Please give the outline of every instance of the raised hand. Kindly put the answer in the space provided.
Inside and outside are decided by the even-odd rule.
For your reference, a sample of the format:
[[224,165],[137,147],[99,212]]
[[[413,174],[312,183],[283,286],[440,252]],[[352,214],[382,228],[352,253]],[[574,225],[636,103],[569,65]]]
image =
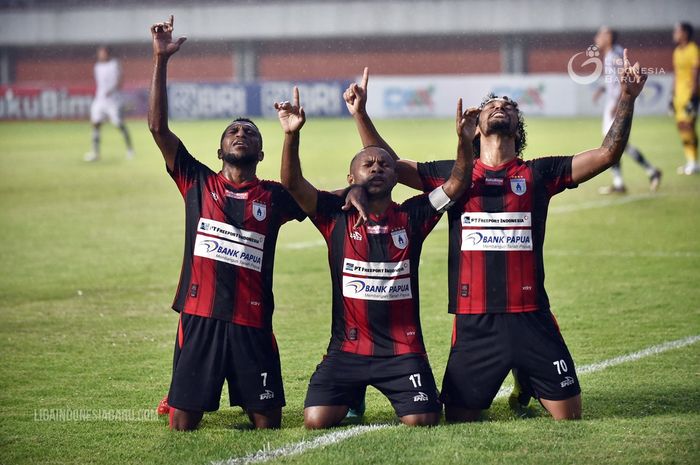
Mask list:
[[632,66],[628,58],[628,53],[627,49],[624,49],[623,56],[623,64],[624,70],[621,76],[621,88],[623,93],[635,98],[640,94],[647,79],[647,75],[641,71],[641,67],[637,61]]
[[471,107],[463,112],[462,107],[462,100],[460,97],[458,100],[456,116],[456,130],[459,137],[470,143],[474,138],[476,134],[477,123],[480,110],[476,107]]
[[368,72],[368,68],[365,66],[363,73],[361,84],[354,83],[350,85],[343,95],[347,108],[351,115],[353,115],[364,112],[366,104],[367,98]]
[[300,105],[299,90],[295,85],[293,92],[293,102],[291,103],[287,101],[274,103],[274,107],[277,111],[281,126],[285,133],[290,134],[300,131],[305,122],[305,114],[304,109]]
[[153,49],[154,55],[168,57],[177,52],[182,44],[186,41],[186,37],[180,37],[174,43],[172,40],[172,36],[174,20],[174,16],[172,14],[168,21],[155,24],[151,26],[151,30],[153,41]]

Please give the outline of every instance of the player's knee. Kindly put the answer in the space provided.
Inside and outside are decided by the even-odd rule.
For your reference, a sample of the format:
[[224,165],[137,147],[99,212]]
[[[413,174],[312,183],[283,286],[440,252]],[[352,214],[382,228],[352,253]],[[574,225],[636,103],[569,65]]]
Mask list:
[[309,430],[320,429],[325,429],[333,426],[327,419],[321,415],[315,414],[304,414],[304,427]]
[[170,429],[176,431],[191,431],[197,428],[203,416],[203,412],[190,412],[177,409],[173,409],[170,419]]
[[400,418],[401,422],[406,425],[414,427],[425,426],[434,426],[439,423],[440,415],[439,413],[428,413],[424,414],[420,414],[406,415]]
[[335,412],[332,409],[320,407],[309,407],[304,410],[304,425],[306,429],[324,429],[329,428],[338,424],[343,417],[337,418],[338,415],[334,415]]
[[248,414],[251,421],[256,429],[279,429],[281,426],[281,408],[272,410],[257,412],[259,411],[248,411]]
[[471,422],[478,421],[481,416],[481,410],[477,409],[469,409],[457,407],[453,407],[445,406],[445,417],[446,421],[451,423],[458,422]]
[[557,414],[552,414],[553,419],[556,421],[579,420],[581,419],[582,413],[580,409],[576,410],[573,410]]
[[582,406],[580,394],[562,401],[551,401],[543,399],[540,399],[541,404],[548,410],[554,420],[579,420],[582,416]]

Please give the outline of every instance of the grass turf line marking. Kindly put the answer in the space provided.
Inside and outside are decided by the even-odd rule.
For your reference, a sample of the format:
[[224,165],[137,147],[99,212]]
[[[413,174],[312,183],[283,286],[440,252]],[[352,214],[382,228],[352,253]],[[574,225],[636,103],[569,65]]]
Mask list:
[[[558,207],[550,207],[549,214],[556,214],[567,213],[597,208],[602,208],[630,203],[638,201],[659,198],[667,194],[638,194],[630,195],[625,197],[599,200],[589,201],[571,205],[566,205]],[[314,240],[310,241],[293,242],[279,246],[284,249],[295,250],[300,250],[324,246],[326,242],[322,240]],[[433,230],[442,230],[447,229],[447,225],[442,221]]]
[[[648,347],[639,351],[627,354],[576,368],[577,375],[581,375],[598,372],[614,366],[629,362],[636,361],[649,356],[660,354],[667,351],[680,348],[697,343],[700,339],[700,335],[695,335],[680,339],[671,341]],[[497,399],[508,396],[511,392],[512,386],[505,386],[500,389],[496,397]]]
[[669,350],[681,348],[696,343],[700,340],[700,335],[694,335],[681,339],[667,342],[646,348],[639,351],[599,362],[583,366],[577,370],[577,374],[585,374],[600,371],[608,368],[614,366],[629,362],[635,361],[650,356],[659,354]]
[[307,451],[323,447],[343,441],[349,438],[369,432],[389,427],[391,425],[383,424],[376,425],[361,425],[325,434],[317,437],[311,440],[304,440],[271,450],[261,450],[253,454],[238,458],[233,458],[223,461],[211,462],[212,465],[244,465],[267,462],[276,458],[299,455]]
[[[351,427],[346,429],[325,434],[308,441],[304,440],[271,450],[260,450],[253,454],[237,458],[233,458],[223,461],[213,461],[210,465],[244,465],[268,462],[276,458],[293,456],[302,454],[307,451],[328,446],[365,433],[398,426],[386,424],[377,424],[375,425],[363,425]],[[691,345],[700,341],[700,335],[694,335],[648,347],[639,351],[612,358],[591,364],[578,367],[576,370],[578,375],[593,373],[618,365],[639,360],[657,354]],[[512,386],[504,386],[498,392],[495,399],[507,397],[510,393]]]

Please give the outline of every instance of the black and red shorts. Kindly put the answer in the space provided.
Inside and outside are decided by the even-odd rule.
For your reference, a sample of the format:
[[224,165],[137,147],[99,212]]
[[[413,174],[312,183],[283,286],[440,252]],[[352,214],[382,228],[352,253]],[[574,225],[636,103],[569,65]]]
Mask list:
[[548,310],[519,313],[501,313],[470,315],[456,315],[452,346],[443,382],[441,398],[445,405],[471,409],[488,409],[510,370],[516,371],[519,381],[535,398],[549,400],[564,400],[577,395],[581,392],[573,361],[553,316]]
[[343,406],[354,407],[362,401],[367,386],[374,386],[388,398],[398,416],[402,417],[407,415],[440,412],[443,407],[439,401],[436,385],[427,356],[420,354],[408,354],[389,357],[380,357],[360,355],[339,351],[330,351],[319,365],[310,380],[304,407],[321,406]]
[[175,347],[172,381],[168,396],[169,405],[178,409],[193,411],[218,411],[224,380],[228,380],[230,406],[237,405],[251,411],[264,411],[285,406],[285,400],[278,348],[272,331],[239,325],[226,321],[181,313]]

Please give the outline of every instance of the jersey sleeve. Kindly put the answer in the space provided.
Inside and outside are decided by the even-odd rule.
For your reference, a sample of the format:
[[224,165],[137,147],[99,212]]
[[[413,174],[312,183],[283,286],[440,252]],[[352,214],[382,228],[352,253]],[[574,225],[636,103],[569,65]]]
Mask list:
[[177,151],[172,172],[167,168],[168,172],[175,182],[183,197],[195,182],[202,177],[214,173],[211,169],[194,158],[188,151],[182,142],[180,142]]
[[440,219],[442,213],[437,211],[430,201],[428,194],[421,194],[407,200],[401,204],[401,209],[407,212],[409,217],[409,222],[413,233],[423,239],[430,233]]
[[423,184],[423,192],[429,192],[445,183],[450,176],[455,162],[454,160],[442,160],[444,161],[420,162],[417,164],[418,172]]
[[276,210],[281,212],[280,217],[282,224],[293,220],[302,221],[306,218],[306,215],[288,191],[278,184],[275,193],[275,197],[274,201],[276,205]]
[[546,189],[550,197],[555,195],[567,189],[575,188],[579,185],[572,180],[572,164],[573,156],[556,156],[552,157],[547,157],[536,159],[532,162],[532,168],[540,178],[545,183]]
[[311,219],[313,223],[327,240],[330,236],[338,217],[347,214],[341,209],[345,202],[342,198],[326,191],[318,191],[317,204],[317,210],[315,216]]

